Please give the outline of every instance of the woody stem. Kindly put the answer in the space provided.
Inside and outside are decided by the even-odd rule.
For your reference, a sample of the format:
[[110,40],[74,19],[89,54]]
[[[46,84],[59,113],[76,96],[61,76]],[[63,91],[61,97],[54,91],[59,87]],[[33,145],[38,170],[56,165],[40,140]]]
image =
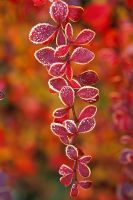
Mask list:
[[[72,109],[73,119],[76,124],[78,121],[75,110],[74,105],[73,105],[71,109]],[[74,134],[71,139],[70,145],[71,144],[77,143],[74,141],[76,141],[77,135],[78,134]]]
[[76,114],[74,104],[72,107],[73,118],[76,124],[78,121]]
[[74,165],[73,169],[75,176],[74,178],[76,182],[77,180],[77,161],[78,160],[74,161]]
[[[77,183],[77,160],[75,160],[74,163],[73,169],[75,177],[74,178],[74,179]],[[73,119],[76,124],[78,121],[76,114],[74,105],[73,104],[72,109]],[[76,140],[77,136],[78,135],[75,135],[72,137],[71,144],[74,144]]]

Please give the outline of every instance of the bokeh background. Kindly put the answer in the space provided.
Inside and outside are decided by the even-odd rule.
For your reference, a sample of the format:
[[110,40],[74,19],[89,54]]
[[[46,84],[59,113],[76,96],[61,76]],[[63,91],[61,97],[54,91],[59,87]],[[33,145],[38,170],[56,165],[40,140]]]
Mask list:
[[[64,147],[60,142],[50,131],[49,125],[52,121],[52,111],[60,105],[57,95],[50,94],[47,83],[49,77],[44,67],[39,64],[35,59],[33,53],[42,46],[31,44],[27,37],[32,26],[40,22],[46,22],[51,20],[48,13],[49,5],[48,1],[44,6],[35,7],[32,0],[0,0],[0,89],[4,91],[6,96],[4,100],[0,101],[0,169],[9,175],[9,182],[14,200],[69,200],[68,189],[63,187],[59,182],[58,168],[63,163],[69,163],[64,153]],[[95,52],[96,56],[95,60],[88,65],[81,67],[75,69],[79,73],[87,69],[93,69],[99,74],[100,80],[97,86],[100,90],[100,100],[97,104],[98,108],[97,119],[97,125],[95,129],[91,134],[80,137],[80,142],[86,153],[94,156],[90,165],[92,172],[91,180],[93,181],[93,187],[86,191],[81,189],[78,200],[118,200],[117,193],[117,189],[121,181],[121,166],[118,160],[120,152],[123,147],[120,143],[120,133],[114,125],[112,118],[112,102],[110,98],[111,94],[115,91],[117,79],[121,73],[120,61],[120,57],[124,54],[130,66],[133,62],[133,0],[66,0],[70,4],[81,5],[85,8],[85,12],[80,22],[73,24],[75,31],[75,36],[82,29],[86,27],[96,31],[96,37],[91,43],[88,48]]]

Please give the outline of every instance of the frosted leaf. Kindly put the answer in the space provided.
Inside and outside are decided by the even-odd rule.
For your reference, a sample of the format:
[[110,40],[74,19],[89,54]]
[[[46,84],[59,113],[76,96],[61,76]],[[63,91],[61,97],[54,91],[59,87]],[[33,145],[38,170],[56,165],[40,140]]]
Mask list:
[[70,58],[70,60],[78,64],[86,64],[93,60],[95,56],[94,53],[87,49],[82,47],[77,47],[73,52]]
[[79,123],[78,128],[78,132],[81,133],[89,132],[94,129],[94,128],[96,124],[95,120],[93,119],[95,118],[85,118]]
[[60,0],[61,1],[57,1],[53,2],[51,6],[50,7],[50,14],[52,19],[59,24],[60,24],[67,18],[68,14],[68,5],[64,2]]
[[72,107],[72,106],[74,103],[74,97],[75,99],[74,90],[69,86],[64,86],[60,91],[59,96],[63,104],[69,106],[67,107]]
[[57,27],[54,26],[47,23],[40,23],[38,24],[31,29],[29,36],[30,41],[36,44],[43,44],[47,42],[47,43],[51,41],[52,37],[54,37],[56,30],[57,32]]

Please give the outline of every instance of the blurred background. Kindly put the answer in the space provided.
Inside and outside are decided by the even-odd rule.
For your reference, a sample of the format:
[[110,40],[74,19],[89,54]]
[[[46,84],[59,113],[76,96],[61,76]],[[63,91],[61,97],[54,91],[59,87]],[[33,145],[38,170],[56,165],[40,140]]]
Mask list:
[[[29,32],[33,25],[38,23],[51,21],[48,13],[49,7],[49,3],[39,7],[35,7],[32,0],[0,0],[0,89],[4,91],[6,96],[4,100],[0,101],[0,169],[9,175],[9,183],[14,200],[69,200],[69,189],[65,188],[59,182],[58,170],[61,164],[69,162],[64,153],[64,147],[56,137],[51,132],[49,127],[52,120],[52,111],[61,104],[56,95],[52,95],[49,91],[47,83],[49,77],[44,67],[37,62],[34,57],[34,51],[40,48],[42,45],[33,45],[28,39]],[[91,180],[93,181],[93,187],[88,190],[81,190],[78,200],[119,200],[117,193],[119,186],[123,180],[122,173],[122,168],[119,162],[119,155],[123,147],[120,142],[121,130],[120,132],[112,120],[112,105],[111,94],[120,88],[121,72],[122,68],[128,69],[133,67],[133,0],[67,0],[68,4],[81,5],[86,9],[80,22],[73,24],[75,36],[82,28],[88,28],[93,29],[96,33],[96,37],[87,47],[97,55],[94,61],[76,70],[79,73],[87,69],[94,69],[99,75],[100,80],[97,86],[100,90],[100,100],[97,104],[98,108],[97,118],[97,125],[95,129],[91,134],[80,137],[80,142],[84,149],[86,154],[92,155],[93,159],[90,165],[92,172]]]

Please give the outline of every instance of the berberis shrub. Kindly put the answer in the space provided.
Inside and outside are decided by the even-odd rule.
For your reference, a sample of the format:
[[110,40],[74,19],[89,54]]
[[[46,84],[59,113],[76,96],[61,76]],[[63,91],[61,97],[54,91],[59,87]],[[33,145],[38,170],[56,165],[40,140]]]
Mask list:
[[[72,168],[64,164],[60,167],[59,172],[61,176],[60,181],[65,187],[71,185],[70,197],[74,197],[78,196],[78,188],[81,187],[85,189],[89,188],[92,182],[87,178],[91,175],[90,168],[87,166],[91,159],[91,155],[84,155],[83,151],[77,147],[76,142],[77,137],[90,131],[94,129],[96,123],[94,118],[97,110],[96,106],[92,105],[94,103],[99,99],[99,90],[91,85],[95,84],[98,80],[97,73],[91,70],[85,71],[78,75],[74,75],[73,72],[72,63],[76,63],[79,65],[83,65],[87,64],[94,59],[95,56],[94,53],[86,48],[84,47],[95,37],[95,32],[89,29],[84,29],[78,34],[76,38],[73,37],[73,22],[78,22],[81,17],[83,13],[83,8],[78,6],[70,5],[60,0],[52,0],[49,12],[54,24],[44,23],[40,23],[34,26],[31,30],[29,36],[30,41],[37,44],[51,45],[40,49],[35,52],[35,57],[39,63],[41,63],[46,69],[51,77],[48,82],[48,85],[52,93],[56,93],[63,105],[61,108],[57,108],[53,113],[54,120],[51,124],[51,129],[54,135],[58,137],[62,143],[66,145],[66,156],[73,161],[73,166]],[[75,101],[76,97],[90,105],[88,105],[83,108],[77,116],[75,106]],[[56,40],[56,48],[54,42]]]

